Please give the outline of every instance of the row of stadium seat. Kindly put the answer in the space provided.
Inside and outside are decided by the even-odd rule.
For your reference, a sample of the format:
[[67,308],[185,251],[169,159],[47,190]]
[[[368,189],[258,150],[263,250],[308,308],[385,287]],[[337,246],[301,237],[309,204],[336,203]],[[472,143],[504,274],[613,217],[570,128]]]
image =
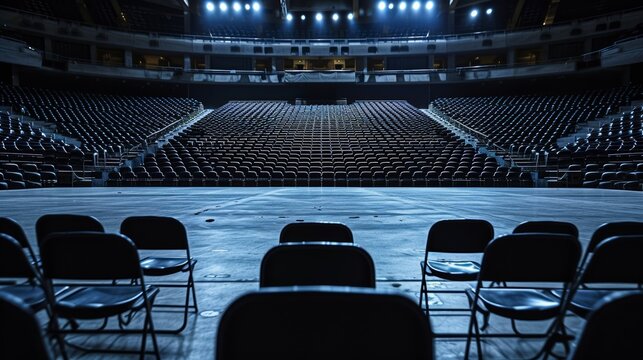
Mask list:
[[433,101],[433,106],[451,118],[487,136],[487,141],[508,150],[513,149],[521,155],[531,156],[532,152],[549,152],[552,162],[560,149],[556,143],[557,139],[575,132],[577,124],[615,113],[620,106],[641,95],[641,88],[638,84],[621,87],[605,90],[591,90],[580,94],[540,96],[536,95],[455,98],[443,98]]
[[498,164],[495,158],[479,153],[440,125],[431,121],[422,113],[405,102],[390,101],[386,102],[363,102],[342,106],[298,106],[280,102],[232,102],[220,108],[173,139],[155,154],[147,156],[143,164],[133,169],[123,168],[110,174],[110,185],[129,185],[154,183],[188,185],[255,186],[495,186],[531,186],[531,176],[517,168],[507,168]]
[[132,97],[47,90],[0,85],[0,104],[20,109],[27,115],[38,120],[55,124],[58,133],[80,140],[82,144],[81,149],[88,157],[95,153],[113,153],[126,150],[145,141],[147,137],[185,117],[201,108],[201,104],[196,100],[187,98],[149,97]]

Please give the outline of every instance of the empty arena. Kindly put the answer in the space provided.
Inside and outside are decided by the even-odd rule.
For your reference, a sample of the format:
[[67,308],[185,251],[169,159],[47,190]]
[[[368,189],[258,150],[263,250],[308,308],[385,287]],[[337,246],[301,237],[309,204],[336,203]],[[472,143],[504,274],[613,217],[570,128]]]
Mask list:
[[641,358],[643,293],[643,124],[642,9],[636,1],[396,1],[179,1],[169,0],[57,1],[8,1],[0,6],[0,220],[0,359],[112,359],[389,358],[410,359]]

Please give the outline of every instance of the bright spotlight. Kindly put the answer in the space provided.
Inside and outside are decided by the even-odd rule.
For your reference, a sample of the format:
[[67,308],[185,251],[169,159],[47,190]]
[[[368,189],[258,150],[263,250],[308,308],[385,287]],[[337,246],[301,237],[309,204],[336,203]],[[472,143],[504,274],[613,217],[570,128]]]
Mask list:
[[289,13],[286,15],[286,20],[289,21],[289,22],[293,20],[293,15]]
[[247,3],[244,5],[245,10],[248,11],[251,9],[251,5]]
[[493,9],[492,8],[488,8],[486,11],[487,16],[488,15],[491,15],[493,13]]
[[336,13],[335,12],[332,16],[332,20],[335,22],[337,22],[339,19],[339,15]]
[[219,9],[223,12],[227,11],[228,9],[228,7],[226,3],[222,2],[219,5]]
[[323,15],[321,13],[317,13],[315,16],[315,19],[319,22],[321,22],[323,19]]
[[380,1],[378,4],[378,9],[382,11],[385,10],[386,6],[386,2],[384,1]]
[[399,3],[399,9],[402,11],[406,10],[407,6],[407,3],[403,1]]
[[301,21],[305,21],[306,19],[306,15],[302,14],[300,17]]
[[477,17],[478,15],[478,10],[476,9],[472,10],[470,13],[470,17],[473,18]]
[[434,7],[434,3],[433,1],[430,1],[426,2],[425,6],[426,10],[432,10]]
[[257,12],[261,10],[261,5],[257,2],[253,2],[252,7],[253,10]]
[[234,2],[232,7],[235,12],[239,12],[241,9],[241,4],[237,2]]
[[354,14],[352,13],[348,13],[347,18],[350,22],[351,21],[354,19]]
[[215,10],[215,6],[213,2],[207,2],[206,5],[206,10],[210,12],[213,12]]
[[419,1],[414,1],[412,4],[412,8],[414,11],[418,11],[420,9],[421,5]]
[[394,5],[393,3],[389,3],[388,5],[388,9],[390,10],[394,9]]

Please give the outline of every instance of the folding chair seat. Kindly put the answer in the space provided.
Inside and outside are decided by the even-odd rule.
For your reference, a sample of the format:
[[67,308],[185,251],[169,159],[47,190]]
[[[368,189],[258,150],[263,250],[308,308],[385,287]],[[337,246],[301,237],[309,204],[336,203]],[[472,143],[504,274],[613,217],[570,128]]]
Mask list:
[[[141,259],[141,268],[144,276],[165,276],[182,273],[187,274],[187,281],[185,285],[155,283],[155,287],[174,287],[185,288],[186,292],[185,299],[185,304],[174,305],[160,304],[155,304],[154,307],[175,308],[179,307],[184,309],[183,323],[179,328],[171,330],[157,330],[157,333],[180,333],[186,326],[189,309],[194,309],[195,313],[198,312],[193,274],[194,268],[197,260],[191,257],[187,232],[183,224],[175,218],[150,216],[127,217],[121,224],[121,233],[133,241],[139,251],[147,252],[160,251],[166,251],[178,252],[179,256],[147,256]],[[193,304],[190,306],[190,293],[193,298]]]
[[375,269],[372,259],[368,253],[359,246],[347,243],[321,242],[286,243],[272,248],[262,258],[260,277],[260,287],[321,285],[328,286],[346,286],[375,288]]
[[422,275],[419,306],[423,308],[427,315],[432,311],[429,307],[429,292],[435,292],[458,293],[462,291],[440,290],[435,291],[428,288],[427,277],[433,276],[450,281],[474,281],[478,276],[480,266],[478,262],[470,260],[449,260],[445,259],[435,260],[429,259],[430,253],[467,254],[481,254],[494,236],[493,226],[485,220],[471,219],[454,219],[452,220],[441,220],[432,225],[428,233],[424,257],[420,263]]
[[0,334],[2,334],[2,339],[0,342],[0,358],[7,359],[20,359],[51,360],[55,359],[54,355],[45,336],[42,332],[40,323],[36,317],[33,310],[18,298],[7,294],[4,294],[0,291],[0,327]]
[[267,288],[238,297],[226,310],[221,319],[217,333],[216,358],[220,360],[235,359],[248,359],[261,357],[287,359],[316,358],[382,358],[433,359],[434,355],[432,335],[430,325],[410,299],[403,295],[383,292],[372,289],[337,287],[298,287],[294,288]]
[[[151,307],[158,292],[157,288],[146,286],[140,266],[138,252],[132,241],[118,234],[108,234],[97,232],[85,232],[63,233],[58,232],[50,235],[41,246],[41,254],[45,283],[48,288],[60,281],[81,280],[90,283],[84,284],[76,284],[60,295],[54,295],[52,299],[52,333],[57,337],[61,351],[64,355],[66,341],[62,341],[66,334],[92,334],[96,333],[113,334],[138,334],[143,336],[139,353],[141,358],[145,356],[147,334],[151,336],[156,359],[160,358],[152,317]],[[144,311],[145,316],[143,329],[124,329],[130,322],[137,311]],[[82,320],[104,320],[104,325],[99,328],[82,328]],[[110,317],[118,317],[119,329],[106,329],[107,322]],[[77,326],[68,329],[60,327],[59,318],[76,322]],[[101,349],[106,352],[128,352],[127,350]],[[74,343],[74,347],[97,352],[97,349],[88,349]],[[117,280],[123,280],[127,285],[119,285]]]
[[35,228],[37,241],[39,247],[41,246],[46,238],[52,234],[62,232],[66,233],[73,232],[104,232],[104,228],[100,222],[94,217],[84,215],[64,214],[47,214],[42,216],[37,220]]
[[[572,236],[560,234],[527,233],[501,236],[488,244],[484,252],[475,289],[466,290],[471,302],[471,315],[464,358],[468,358],[471,337],[475,335],[478,352],[478,357],[482,357],[480,338],[480,330],[476,314],[481,311],[487,311],[493,314],[510,319],[516,336],[524,338],[531,337],[547,337],[548,339],[538,355],[549,351],[553,341],[564,335],[564,327],[560,326],[564,314],[563,305],[574,278],[582,250],[579,241]],[[526,334],[518,332],[515,321],[541,321],[554,319],[545,334]],[[549,283],[558,284],[553,286],[562,289],[562,299],[556,298],[543,288]],[[483,287],[483,281],[502,283],[503,287]],[[525,283],[538,283],[538,288],[528,288]],[[512,286],[511,283],[522,283],[519,287]]]
[[288,224],[281,229],[279,243],[304,242],[322,242],[353,243],[353,237],[352,232],[349,227],[341,223],[321,222],[299,222]]
[[607,296],[597,303],[590,314],[579,336],[575,346],[567,360],[572,360],[618,358],[643,358],[643,353],[640,343],[641,334],[640,321],[643,317],[643,291],[621,291]]

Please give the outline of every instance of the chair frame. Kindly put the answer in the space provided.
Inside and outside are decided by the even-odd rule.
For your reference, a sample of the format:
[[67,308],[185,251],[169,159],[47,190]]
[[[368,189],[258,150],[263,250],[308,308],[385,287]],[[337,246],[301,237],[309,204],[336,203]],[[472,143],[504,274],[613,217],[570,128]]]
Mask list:
[[[111,234],[100,232],[69,232],[67,233],[53,233],[44,240],[41,249],[44,283],[52,305],[52,316],[50,332],[57,338],[62,356],[67,359],[65,345],[88,352],[99,352],[121,354],[138,353],[142,359],[151,352],[146,351],[147,335],[152,336],[153,354],[160,360],[160,354],[152,317],[152,306],[159,289],[145,285],[137,250],[133,242],[121,234]],[[119,329],[106,329],[109,317],[85,315],[65,317],[71,325],[70,329],[59,325],[59,312],[57,301],[66,299],[85,289],[110,288],[140,288],[141,307],[127,309],[123,313],[129,311],[128,323],[139,310],[145,309],[144,329],[123,329],[121,319],[122,312],[119,316]],[[91,348],[64,340],[66,334],[133,334],[142,335],[140,351]],[[92,281],[92,283],[76,283],[59,296],[53,291],[54,281],[59,280],[71,280]],[[88,329],[78,329],[78,319],[104,319],[103,325],[98,328]],[[99,254],[111,253],[117,255],[119,260],[116,268],[108,268],[109,255],[103,260],[99,260]],[[89,255],[94,257],[91,262],[85,261],[74,264],[79,255]],[[133,278],[137,279],[137,284],[118,285],[116,280],[129,280]],[[89,249],[83,244],[91,244],[93,248]],[[82,246],[82,250],[72,250],[78,246]],[[97,284],[96,281],[110,282]]]
[[[429,254],[433,252],[438,253],[482,253],[487,244],[493,240],[494,233],[494,229],[492,224],[485,220],[477,219],[451,219],[439,221],[433,224],[429,230],[427,237],[424,259],[420,264],[422,274],[421,283],[419,304],[428,319],[430,312],[465,312],[464,316],[470,315],[470,308],[445,308],[429,309],[429,293],[464,294],[465,290],[437,289],[429,290],[427,282],[427,276],[435,276],[444,280],[453,281],[470,281],[470,279],[455,275],[450,279],[445,279],[433,273],[429,267]],[[465,333],[435,333],[436,338],[444,337],[451,338],[464,338],[468,335]],[[476,239],[471,242],[468,236],[477,231],[483,231],[482,234],[476,235]],[[461,229],[468,224],[474,225],[478,228],[472,231]],[[454,228],[463,232],[453,235],[450,233]],[[452,240],[462,240],[470,242],[468,243],[456,243]],[[434,245],[437,240],[438,244]],[[458,280],[459,277],[463,279]]]
[[[186,265],[174,272],[162,275],[151,274],[148,268],[142,267],[143,274],[147,276],[162,276],[174,274],[182,272],[188,274],[187,284],[183,285],[171,283],[159,283],[155,282],[154,286],[160,288],[186,288],[185,304],[154,304],[154,308],[184,308],[182,324],[178,328],[172,329],[156,329],[156,333],[161,334],[179,334],[187,327],[189,310],[192,309],[195,314],[198,313],[198,308],[194,278],[194,268],[197,262],[191,255],[186,227],[179,220],[168,217],[146,216],[135,216],[126,218],[121,224],[120,232],[132,240],[139,250],[186,250]],[[148,226],[156,222],[158,222],[158,226],[171,226],[176,233],[177,238],[167,239],[162,240],[170,240],[170,242],[160,242],[147,238],[147,227],[142,228],[140,223],[147,223]],[[153,256],[149,256],[141,259],[142,263],[149,259],[159,259]],[[190,295],[192,295],[192,300],[193,304],[190,304]]]
[[[478,354],[478,358],[482,359],[481,337],[488,337],[505,338],[509,337],[528,338],[546,338],[545,343],[532,359],[536,359],[544,354],[549,354],[555,342],[562,342],[568,352],[568,346],[567,342],[570,338],[566,333],[563,323],[566,310],[565,305],[574,283],[576,271],[581,254],[581,247],[578,239],[570,235],[546,233],[526,233],[506,235],[496,238],[490,243],[484,253],[480,270],[473,294],[467,292],[471,305],[471,314],[468,329],[465,351],[465,359],[468,359],[472,334],[474,332]],[[548,318],[553,320],[544,334],[522,333],[517,330],[514,318],[509,317],[514,333],[485,334],[488,336],[480,334],[481,328],[478,324],[476,313],[492,313],[482,302],[480,298],[480,291],[483,287],[483,281],[498,282],[505,284],[504,288],[487,288],[499,291],[507,289],[526,290],[551,290],[551,287],[535,287],[517,286],[507,287],[505,282],[519,282],[524,283],[535,282],[546,283],[561,282],[563,291],[560,300],[551,294],[550,299],[559,302],[556,316]],[[551,253],[551,247],[559,246],[566,241],[568,248],[565,254],[556,254],[562,257],[566,255],[567,259],[557,259],[561,268],[550,272],[543,268],[533,274],[526,275],[516,269],[517,261],[513,259],[506,263],[501,264],[498,260],[496,252],[507,252],[508,243],[513,243],[532,245],[529,250],[532,263],[539,256],[532,253],[537,250]],[[512,267],[512,273],[508,274],[507,268]],[[526,259],[522,257],[520,267]],[[546,246],[541,244],[547,240]]]

